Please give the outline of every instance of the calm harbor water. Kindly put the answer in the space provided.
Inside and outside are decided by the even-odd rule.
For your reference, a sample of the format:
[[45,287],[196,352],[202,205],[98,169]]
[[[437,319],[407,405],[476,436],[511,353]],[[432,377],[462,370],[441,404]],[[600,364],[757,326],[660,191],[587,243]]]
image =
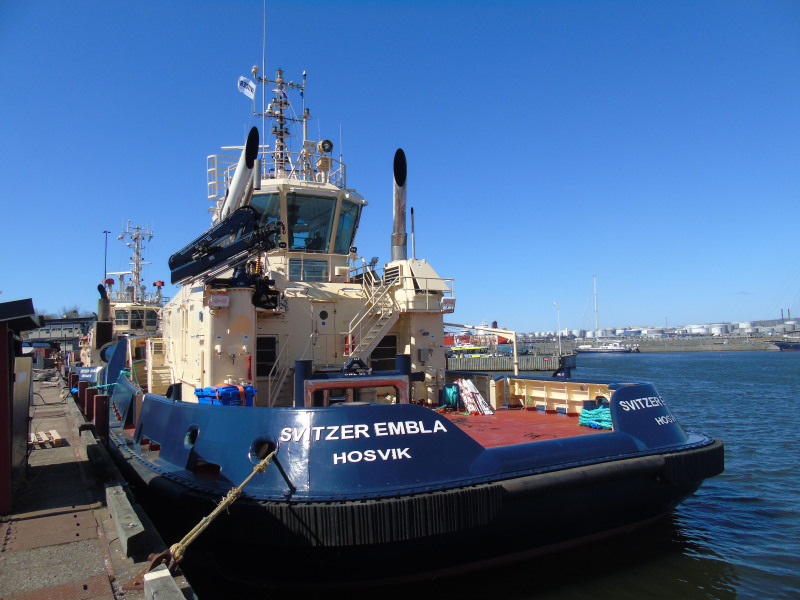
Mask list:
[[[704,432],[724,440],[726,447],[726,472],[706,482],[697,493],[666,518],[647,528],[627,535],[507,567],[455,578],[368,592],[326,593],[316,597],[369,598],[493,598],[505,600],[542,599],[779,599],[800,598],[800,479],[796,469],[800,452],[800,353],[770,352],[690,353],[579,356],[575,377],[652,381],[685,429]],[[200,600],[219,597],[213,587],[198,581],[195,585]],[[268,598],[273,592],[250,596],[244,594],[236,597]],[[435,561],[436,557],[419,556],[408,560]],[[592,497],[587,494],[585,510],[592,511]],[[533,519],[549,516],[532,514]]]

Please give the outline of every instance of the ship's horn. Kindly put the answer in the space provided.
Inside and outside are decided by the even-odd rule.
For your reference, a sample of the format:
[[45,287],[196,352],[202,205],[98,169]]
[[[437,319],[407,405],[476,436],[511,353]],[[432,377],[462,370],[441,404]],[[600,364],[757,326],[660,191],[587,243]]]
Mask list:
[[246,195],[246,188],[251,180],[253,167],[259,151],[259,136],[257,127],[252,127],[248,135],[246,143],[241,155],[233,177],[229,186],[226,198],[220,211],[219,221],[220,221],[242,205]]
[[394,177],[393,194],[393,224],[391,260],[407,260],[407,252],[406,213],[406,187],[407,165],[406,158],[403,150],[399,147],[394,155],[393,173]]

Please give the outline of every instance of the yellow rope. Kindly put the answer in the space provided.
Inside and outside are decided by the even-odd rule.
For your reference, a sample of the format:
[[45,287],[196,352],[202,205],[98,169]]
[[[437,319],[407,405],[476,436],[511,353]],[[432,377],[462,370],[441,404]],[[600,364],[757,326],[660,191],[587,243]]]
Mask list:
[[189,545],[198,538],[208,525],[212,523],[215,518],[241,495],[242,490],[251,480],[256,475],[264,472],[277,451],[275,449],[256,465],[251,473],[239,486],[232,488],[209,515],[202,518],[200,522],[180,541],[170,547],[169,552],[174,563],[179,563],[182,559]]

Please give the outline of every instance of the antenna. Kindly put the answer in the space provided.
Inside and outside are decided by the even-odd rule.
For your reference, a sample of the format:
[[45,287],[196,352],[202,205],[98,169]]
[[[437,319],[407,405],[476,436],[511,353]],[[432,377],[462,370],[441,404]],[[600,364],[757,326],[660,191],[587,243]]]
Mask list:
[[[265,58],[266,50],[266,0],[263,0],[263,27],[262,50],[262,72],[266,73],[266,62]],[[262,109],[261,113],[262,119],[262,142],[266,137],[265,121],[266,105],[266,92],[265,83],[262,81]]]
[[286,91],[287,87],[298,90],[304,98],[305,72],[303,78],[303,83],[297,84],[292,81],[286,82],[283,77],[283,70],[278,67],[274,81],[254,73],[256,80],[263,84],[266,92],[266,84],[274,84],[278,86],[272,91],[276,94],[267,108],[263,113],[255,115],[264,118],[268,116],[276,122],[271,132],[275,139],[275,147],[272,153],[274,163],[279,171],[285,171],[288,166],[291,170],[291,160],[287,150],[287,139],[290,135],[287,127],[287,123],[305,122],[309,115],[304,112],[301,118],[287,116],[286,109],[291,106]]
[[594,290],[594,297],[595,319],[595,340],[597,337],[598,328],[597,311],[597,279],[596,275],[593,276]]
[[415,233],[414,212],[414,208],[412,207],[410,208],[411,222],[411,230],[412,252],[412,259],[416,259],[415,252]]
[[304,70],[302,74],[303,79],[302,82],[302,86],[300,90],[300,94],[302,102],[302,109],[303,131],[303,144],[307,141],[308,137],[307,128],[307,122],[310,117],[309,111],[305,106],[305,96],[304,91],[306,83],[306,71]]

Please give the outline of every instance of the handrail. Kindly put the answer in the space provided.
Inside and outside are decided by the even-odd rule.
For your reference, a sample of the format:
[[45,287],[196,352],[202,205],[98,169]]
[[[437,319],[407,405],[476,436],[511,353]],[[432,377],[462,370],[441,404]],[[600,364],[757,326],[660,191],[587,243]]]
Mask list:
[[[260,175],[261,179],[283,178],[320,184],[329,183],[341,189],[346,189],[346,167],[342,162],[331,156],[321,156],[305,151],[291,151],[287,149],[281,150],[280,155],[288,160],[288,166],[275,161],[274,154],[267,145],[261,145],[259,153],[262,167]],[[215,154],[207,156],[207,177],[208,199],[214,203],[223,200],[238,163],[239,156]],[[222,150],[242,150],[242,147],[227,147]],[[327,169],[320,168],[326,165],[330,167]],[[324,159],[317,167],[320,158]]]
[[[435,299],[438,304],[442,305],[445,298],[454,298],[453,286],[454,282],[454,278],[428,277],[419,277],[412,275],[405,275],[395,280],[402,283],[404,289],[411,290],[415,292],[413,299],[406,298],[401,304],[402,308],[407,311],[421,310],[426,311],[431,310],[432,299]],[[442,290],[428,290],[428,282],[441,282],[446,288]],[[412,304],[422,296],[426,297],[425,298],[424,308],[417,308]],[[441,292],[441,297],[434,294],[424,293],[427,291],[437,291]],[[413,283],[424,284],[421,289],[416,289]],[[412,285],[406,285],[410,279]],[[452,312],[452,310],[445,310],[445,312]]]
[[[397,285],[399,280],[393,280],[391,283],[382,285],[372,289],[362,309],[354,316],[349,325],[348,334],[351,338],[351,356],[353,351],[359,344],[363,336],[362,335],[367,323],[369,324],[368,332],[375,325],[380,318],[372,313],[376,306],[380,306],[380,315],[388,308],[393,311],[398,308],[395,297],[389,294],[390,290]],[[384,302],[387,295],[390,300],[388,305]],[[369,316],[374,318],[368,320]]]
[[[268,375],[267,405],[271,407],[275,402],[282,386],[285,376],[288,371],[288,365],[285,365],[284,355],[288,353],[289,341],[293,335],[288,333]],[[279,382],[274,392],[272,388],[273,378],[276,378],[276,373],[280,373],[277,378]]]
[[300,356],[300,360],[306,360],[310,349],[312,346],[312,342],[314,338],[315,334],[312,332],[309,336],[307,343],[303,351]]
[[[285,354],[288,354],[289,341],[293,334],[288,334],[285,339],[284,343],[268,376],[268,406],[272,407],[277,400],[291,366],[285,359]],[[307,342],[300,356],[300,360],[305,359],[309,351],[315,333],[311,333]],[[274,380],[276,382],[275,389],[271,388]]]

